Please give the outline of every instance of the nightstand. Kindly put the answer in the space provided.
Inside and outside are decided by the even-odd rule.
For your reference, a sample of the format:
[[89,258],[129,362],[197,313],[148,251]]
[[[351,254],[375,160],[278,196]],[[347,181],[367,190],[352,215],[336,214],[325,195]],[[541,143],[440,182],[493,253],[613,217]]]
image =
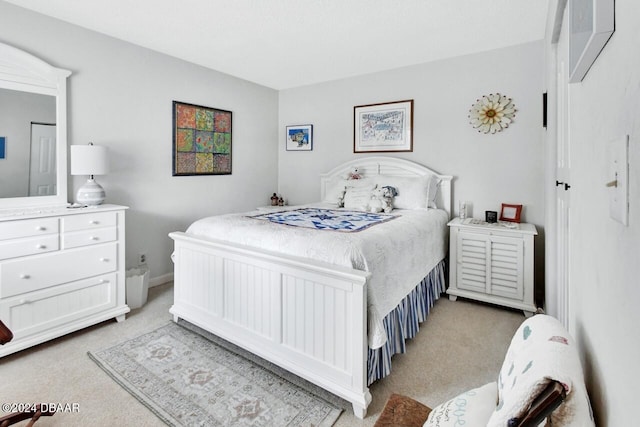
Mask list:
[[451,301],[455,301],[458,296],[514,308],[521,309],[527,317],[535,312],[533,271],[534,263],[534,237],[538,234],[534,224],[520,223],[505,223],[501,222],[493,224],[471,218],[464,220],[457,218],[448,223],[450,230],[450,283],[447,292]]
[[286,210],[289,206],[278,206],[267,205],[263,206],[260,206],[255,209],[264,212],[274,212]]

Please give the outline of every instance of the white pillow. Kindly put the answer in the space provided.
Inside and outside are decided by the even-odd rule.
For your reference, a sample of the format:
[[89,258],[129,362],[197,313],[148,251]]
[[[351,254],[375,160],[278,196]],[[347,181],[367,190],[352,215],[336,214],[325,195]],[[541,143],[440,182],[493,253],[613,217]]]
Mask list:
[[394,208],[401,209],[424,209],[428,207],[427,199],[429,184],[429,180],[431,176],[409,177],[403,177],[384,175],[377,175],[375,181],[379,187],[390,186],[396,188],[397,192],[393,202]]
[[344,179],[335,179],[327,182],[325,189],[325,194],[323,202],[330,203],[335,205],[339,205],[344,196],[348,181]]
[[498,393],[496,381],[478,388],[465,392],[442,404],[434,408],[429,415],[423,427],[455,427],[464,425],[466,427],[486,427],[488,421],[496,407]]
[[374,184],[364,185],[360,184],[356,186],[348,186],[345,193],[344,200],[344,208],[346,209],[367,210],[373,191],[377,186]]
[[437,208],[436,199],[437,197],[438,187],[440,183],[440,179],[435,175],[431,175],[428,179],[427,186],[427,208]]

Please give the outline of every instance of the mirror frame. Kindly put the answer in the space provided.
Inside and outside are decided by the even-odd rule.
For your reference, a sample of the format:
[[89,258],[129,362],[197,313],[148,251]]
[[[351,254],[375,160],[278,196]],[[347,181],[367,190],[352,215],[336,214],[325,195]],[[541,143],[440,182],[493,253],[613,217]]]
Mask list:
[[0,209],[67,205],[67,129],[67,78],[72,74],[68,70],[57,68],[26,52],[0,42],[0,88],[54,96],[56,101],[56,195],[50,196],[32,196],[0,198]]

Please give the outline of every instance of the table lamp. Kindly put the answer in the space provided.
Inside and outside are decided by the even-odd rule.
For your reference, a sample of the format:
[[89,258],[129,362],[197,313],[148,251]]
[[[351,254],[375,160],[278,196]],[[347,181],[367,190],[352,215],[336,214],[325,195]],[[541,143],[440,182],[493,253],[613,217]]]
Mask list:
[[71,165],[71,175],[89,175],[88,180],[78,190],[76,194],[76,202],[82,204],[90,206],[96,206],[102,204],[105,199],[105,191],[94,179],[94,175],[103,175],[109,172],[109,168],[107,152],[107,147],[95,145],[91,142],[86,145],[70,145]]

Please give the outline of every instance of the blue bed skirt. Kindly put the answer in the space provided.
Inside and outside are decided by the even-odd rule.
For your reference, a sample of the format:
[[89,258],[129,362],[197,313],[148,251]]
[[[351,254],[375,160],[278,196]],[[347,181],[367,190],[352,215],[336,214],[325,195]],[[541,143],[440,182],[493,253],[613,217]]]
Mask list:
[[391,372],[391,359],[394,354],[405,352],[406,348],[405,341],[414,337],[419,329],[419,324],[426,320],[431,308],[435,302],[445,290],[445,261],[441,260],[431,271],[383,320],[383,324],[387,335],[387,342],[381,347],[377,349],[368,348],[368,385],[379,379],[383,378]]

